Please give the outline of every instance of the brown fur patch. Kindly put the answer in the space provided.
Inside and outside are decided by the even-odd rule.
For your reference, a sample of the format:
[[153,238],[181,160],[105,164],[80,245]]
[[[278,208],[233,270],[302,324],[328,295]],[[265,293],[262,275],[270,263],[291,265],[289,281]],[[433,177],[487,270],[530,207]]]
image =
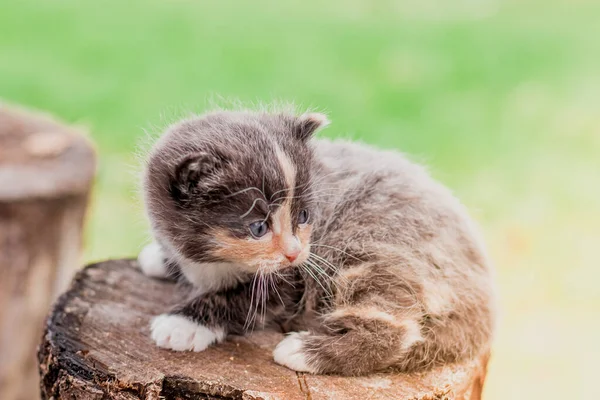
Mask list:
[[[232,237],[227,230],[221,229],[215,229],[212,233],[213,239],[217,245],[212,254],[217,257],[227,259],[251,267],[251,273],[264,264],[278,263],[285,267],[289,264],[285,256],[285,250],[282,235],[278,235],[273,232],[269,233],[265,238],[256,240],[251,238],[243,239]],[[303,262],[308,256],[310,249],[310,237],[312,228],[309,224],[298,228],[297,235],[301,252],[297,259],[298,263]],[[287,236],[292,236],[291,229],[284,234]]]
[[284,259],[280,249],[273,237],[272,233],[266,235],[269,237],[257,240],[251,238],[241,239],[231,236],[226,229],[216,229],[211,233],[217,246],[213,252],[214,256],[257,268],[261,261],[270,261],[275,262],[279,260],[283,261]]

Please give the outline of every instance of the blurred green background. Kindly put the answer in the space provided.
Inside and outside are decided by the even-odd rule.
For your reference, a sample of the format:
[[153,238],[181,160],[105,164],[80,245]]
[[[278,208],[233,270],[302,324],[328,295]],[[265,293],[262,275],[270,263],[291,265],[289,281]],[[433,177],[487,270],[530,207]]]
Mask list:
[[221,97],[249,102],[287,100],[328,112],[333,123],[322,135],[358,139],[386,148],[398,148],[430,166],[433,175],[454,189],[483,227],[497,271],[502,300],[502,318],[486,388],[486,399],[600,399],[600,387],[596,379],[600,332],[600,263],[596,252],[600,244],[600,9],[599,1],[529,0],[500,2],[491,0],[433,1],[316,0],[274,2],[259,0],[249,2],[161,0],[57,1],[3,0],[0,6],[0,98],[49,111],[70,122],[87,126],[99,148],[100,164],[86,236],[85,261],[135,255],[147,239],[147,228],[136,192],[138,162],[134,154],[147,132],[154,134],[181,115],[204,110]]

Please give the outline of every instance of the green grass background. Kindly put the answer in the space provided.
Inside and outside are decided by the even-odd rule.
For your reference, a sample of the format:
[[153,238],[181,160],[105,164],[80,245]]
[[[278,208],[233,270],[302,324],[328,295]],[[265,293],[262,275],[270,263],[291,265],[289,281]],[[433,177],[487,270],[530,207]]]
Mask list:
[[99,171],[86,233],[85,261],[135,255],[147,238],[147,228],[136,193],[135,150],[147,132],[156,132],[185,112],[205,110],[215,98],[234,98],[246,102],[288,100],[328,112],[333,123],[323,135],[358,139],[386,148],[398,148],[430,166],[433,175],[454,189],[483,227],[497,271],[502,301],[502,318],[486,388],[486,399],[599,399],[600,391],[596,376],[600,349],[600,263],[597,253],[600,241],[600,3],[591,0],[507,1],[486,0],[434,1],[336,0],[274,1],[256,0],[252,2],[161,0],[96,1],[68,0],[3,0],[0,6],[0,98],[49,111],[70,122],[87,126],[99,149]]

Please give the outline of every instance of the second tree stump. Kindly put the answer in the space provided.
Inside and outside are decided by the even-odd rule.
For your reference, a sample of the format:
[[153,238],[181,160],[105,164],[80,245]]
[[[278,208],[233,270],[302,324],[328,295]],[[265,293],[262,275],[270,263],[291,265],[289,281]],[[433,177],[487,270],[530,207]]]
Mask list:
[[27,111],[0,103],[0,400],[32,400],[39,396],[37,381],[36,349],[43,327],[44,319],[56,297],[67,288],[76,270],[80,268],[81,239],[85,213],[96,166],[94,148],[80,131],[40,113]]

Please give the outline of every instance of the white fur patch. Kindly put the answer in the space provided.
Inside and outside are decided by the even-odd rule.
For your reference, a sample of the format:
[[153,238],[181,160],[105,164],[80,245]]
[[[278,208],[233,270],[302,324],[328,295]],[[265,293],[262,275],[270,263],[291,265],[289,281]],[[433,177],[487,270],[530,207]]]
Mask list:
[[406,320],[401,323],[406,330],[403,345],[404,348],[407,349],[411,347],[415,344],[424,340],[421,334],[421,331],[419,323],[413,320]]
[[291,333],[279,343],[273,352],[274,361],[277,363],[295,371],[302,372],[317,373],[316,369],[311,367],[308,365],[306,355],[302,352],[303,342],[303,336],[308,335],[308,332],[294,332]]
[[138,262],[143,273],[148,276],[153,277],[167,277],[167,268],[164,262],[165,257],[162,248],[156,242],[152,242],[143,248],[138,257]]
[[222,329],[212,329],[196,323],[185,317],[179,315],[163,314],[153,318],[151,325],[151,336],[157,346],[177,351],[192,351],[199,352],[204,350],[212,344],[223,341],[226,335]]
[[443,283],[435,282],[435,284],[431,283],[424,287],[425,298],[424,301],[429,313],[434,314],[443,314],[452,307],[453,300],[455,296],[455,291],[451,289],[450,285]]
[[276,144],[276,155],[278,159],[280,165],[282,169],[287,186],[290,191],[291,192],[287,195],[291,198],[294,194],[295,185],[296,177],[296,169],[294,165],[290,159],[280,147]]
[[357,307],[353,308],[340,308],[334,311],[327,316],[330,318],[342,318],[348,316],[354,316],[358,318],[367,319],[373,319],[382,321],[388,323],[392,325],[398,325],[396,318],[391,314],[374,307],[368,307],[362,308]]
[[221,262],[209,263],[195,263],[184,260],[179,262],[182,274],[197,290],[196,295],[233,286],[240,281],[244,267],[237,264]]

